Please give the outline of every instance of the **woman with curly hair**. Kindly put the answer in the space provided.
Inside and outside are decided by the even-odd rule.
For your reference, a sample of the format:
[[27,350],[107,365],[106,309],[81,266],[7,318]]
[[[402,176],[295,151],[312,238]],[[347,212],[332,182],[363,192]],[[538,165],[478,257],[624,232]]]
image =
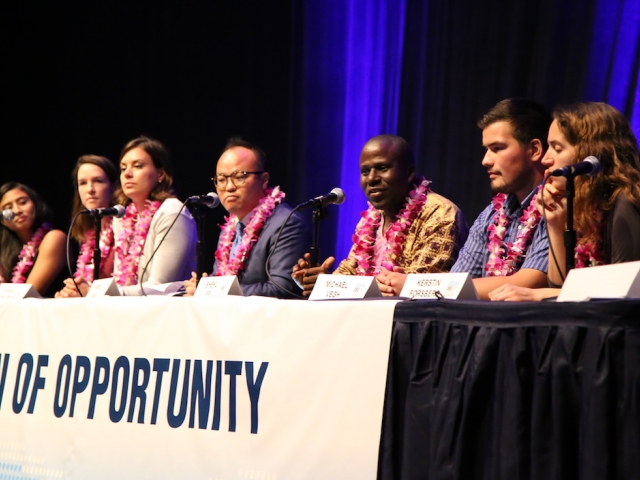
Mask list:
[[[580,162],[589,156],[598,157],[603,171],[593,176],[579,176],[575,178],[574,224],[577,235],[577,244],[574,252],[576,268],[640,260],[640,157],[637,141],[626,118],[616,108],[604,103],[587,102],[556,108],[553,115],[554,119],[549,131],[549,148],[542,162],[550,171]],[[539,211],[544,211],[548,227],[550,248],[548,280],[555,288],[562,285],[567,274],[564,270],[565,262],[564,232],[567,218],[565,191],[566,178],[552,176],[537,199]],[[558,294],[558,288],[543,289],[522,289],[508,284],[490,293],[491,300],[537,300]],[[551,250],[556,254],[554,260]]]

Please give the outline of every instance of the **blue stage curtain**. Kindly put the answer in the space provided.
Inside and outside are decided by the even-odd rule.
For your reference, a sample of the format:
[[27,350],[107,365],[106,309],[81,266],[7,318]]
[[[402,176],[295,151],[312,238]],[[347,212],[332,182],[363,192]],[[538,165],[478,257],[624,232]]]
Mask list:
[[[297,41],[301,41],[303,54],[295,58],[304,79],[293,111],[294,125],[293,129],[294,155],[299,158],[298,167],[292,174],[292,183],[297,185],[296,195],[302,198],[324,194],[339,185],[346,193],[346,202],[339,207],[330,207],[330,214],[339,218],[337,222],[323,224],[321,248],[328,254],[335,254],[338,260],[345,258],[352,244],[351,238],[360,214],[367,206],[359,184],[359,153],[368,138],[381,133],[396,133],[399,102],[405,14],[404,0],[306,1],[299,15],[303,18]],[[293,178],[305,180],[296,182]]]

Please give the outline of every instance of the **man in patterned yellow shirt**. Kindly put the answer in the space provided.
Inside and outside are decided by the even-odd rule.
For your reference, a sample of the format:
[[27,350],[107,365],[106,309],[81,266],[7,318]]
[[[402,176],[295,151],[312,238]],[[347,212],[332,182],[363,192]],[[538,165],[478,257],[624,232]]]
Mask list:
[[[408,273],[436,273],[449,271],[467,237],[468,229],[465,219],[457,206],[447,199],[430,191],[428,180],[415,175],[415,164],[412,149],[403,138],[391,135],[380,135],[370,139],[363,147],[360,158],[360,184],[369,203],[369,207],[356,227],[353,246],[347,258],[342,261],[334,273],[350,275],[375,275],[381,290],[385,295],[399,295]],[[335,257],[329,257],[319,267],[309,267],[308,253],[293,268],[293,277],[303,288],[305,296],[310,295],[319,274],[329,273],[335,261]]]

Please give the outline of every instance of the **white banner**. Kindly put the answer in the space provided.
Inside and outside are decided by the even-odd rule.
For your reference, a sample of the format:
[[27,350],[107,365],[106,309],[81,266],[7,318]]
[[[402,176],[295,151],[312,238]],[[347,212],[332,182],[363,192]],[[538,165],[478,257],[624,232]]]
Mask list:
[[222,297],[214,299],[152,297],[104,297],[92,299],[73,299],[0,301],[0,478],[139,479],[346,479],[375,479],[394,300],[318,302],[290,301],[255,297]]

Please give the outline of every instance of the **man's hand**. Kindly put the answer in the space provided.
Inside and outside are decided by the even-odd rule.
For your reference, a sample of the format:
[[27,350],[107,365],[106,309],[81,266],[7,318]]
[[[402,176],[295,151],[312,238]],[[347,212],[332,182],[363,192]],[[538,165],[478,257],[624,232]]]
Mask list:
[[306,252],[303,258],[299,259],[297,264],[293,266],[292,276],[297,283],[303,288],[303,296],[308,297],[311,293],[320,274],[328,274],[332,268],[335,261],[335,257],[328,257],[320,266],[314,267],[310,267],[309,264],[310,254]]
[[550,288],[528,288],[509,284],[505,284],[490,292],[489,293],[489,299],[493,301],[539,301],[545,298],[556,296],[559,294],[560,289]]
[[[192,277],[184,282],[185,292],[186,290],[186,292],[184,296],[190,297],[188,296],[193,296],[197,287],[197,274],[196,272],[192,272]],[[207,277],[208,275],[207,273],[203,273],[202,277]]]
[[407,277],[407,275],[401,267],[395,266],[391,272],[382,266],[380,273],[376,277],[377,283],[383,296],[399,296]]

